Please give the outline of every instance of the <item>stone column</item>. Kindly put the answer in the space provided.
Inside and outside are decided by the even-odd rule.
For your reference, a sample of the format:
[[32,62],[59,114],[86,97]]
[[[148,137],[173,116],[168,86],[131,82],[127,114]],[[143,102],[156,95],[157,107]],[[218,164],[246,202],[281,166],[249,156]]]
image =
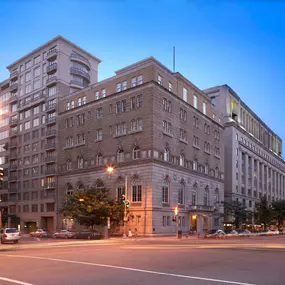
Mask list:
[[260,164],[259,160],[256,160],[257,162],[256,177],[257,185],[256,189],[257,193],[257,198],[259,198],[259,194],[260,186],[259,188],[260,176]]
[[249,158],[247,153],[245,153],[245,174],[244,172],[245,178],[245,196],[247,196],[248,190],[248,175],[249,173],[248,168],[249,162]]
[[197,231],[198,235],[202,235],[203,233],[203,219],[202,215],[198,214],[197,215]]

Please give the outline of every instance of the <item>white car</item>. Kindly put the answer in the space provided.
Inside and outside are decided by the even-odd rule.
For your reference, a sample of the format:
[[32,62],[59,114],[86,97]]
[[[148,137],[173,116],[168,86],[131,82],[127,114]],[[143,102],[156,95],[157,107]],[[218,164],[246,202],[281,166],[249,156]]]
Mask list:
[[12,242],[15,244],[20,240],[21,236],[20,232],[15,228],[3,228],[5,229],[1,229],[0,234],[1,243]]
[[30,237],[36,237],[40,238],[44,236],[47,236],[47,232],[42,229],[39,229],[34,232],[30,232]]
[[265,232],[267,233],[265,234],[270,235],[279,235],[279,231],[277,230],[269,230]]
[[57,232],[56,231],[53,235],[53,238],[64,238],[66,239],[74,237],[75,233],[76,234],[75,232],[71,232],[67,230],[61,230]]

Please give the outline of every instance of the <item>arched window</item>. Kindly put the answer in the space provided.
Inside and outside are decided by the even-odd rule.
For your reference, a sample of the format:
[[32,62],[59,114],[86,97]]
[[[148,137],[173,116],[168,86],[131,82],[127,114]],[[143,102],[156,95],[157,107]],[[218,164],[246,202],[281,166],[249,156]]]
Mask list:
[[182,153],[180,156],[180,161],[179,159],[180,164],[179,162],[180,166],[184,166],[185,164],[185,157]]
[[121,179],[119,179],[116,186],[117,190],[117,198],[119,201],[124,193],[125,195],[125,182]]
[[136,131],[137,129],[137,121],[135,120],[131,120],[131,131]]
[[219,190],[217,187],[214,194],[214,203],[219,203],[220,202],[219,199],[220,201],[219,194]]
[[140,157],[140,149],[137,145],[135,148],[134,146],[133,153],[133,159],[139,159]]
[[72,165],[71,160],[67,160],[66,163],[66,170],[72,170]]
[[208,126],[207,129],[207,134],[210,134],[210,126]]
[[169,150],[166,148],[165,147],[164,154],[164,161],[169,161]]
[[84,161],[82,157],[78,157],[77,161],[77,165],[78,169],[82,169],[84,165]]
[[79,183],[78,186],[78,190],[84,190],[84,185],[81,183]]
[[180,183],[180,187],[178,191],[178,204],[182,204],[183,206],[184,202],[185,188],[185,183],[183,181]]
[[132,202],[141,202],[142,200],[142,184],[140,179],[133,179],[132,182]]
[[100,190],[104,189],[105,187],[103,182],[101,181],[97,181],[96,186],[95,184],[95,189]]
[[124,162],[124,153],[123,149],[119,149],[121,150],[118,150],[117,155],[117,162]]
[[209,191],[208,186],[206,186],[204,195],[203,199],[203,203],[206,207],[207,206],[209,205]]
[[162,203],[167,203],[168,205],[169,201],[169,183],[168,179],[164,179],[163,181],[162,190]]
[[205,174],[208,175],[209,173],[209,165],[207,163],[205,166]]
[[193,170],[197,171],[198,167],[198,161],[195,159],[193,162]]
[[73,192],[73,188],[72,185],[68,184],[66,188],[66,195],[68,196],[72,196]]
[[101,153],[100,152],[97,156],[96,161],[97,166],[102,165],[103,165],[103,157]]

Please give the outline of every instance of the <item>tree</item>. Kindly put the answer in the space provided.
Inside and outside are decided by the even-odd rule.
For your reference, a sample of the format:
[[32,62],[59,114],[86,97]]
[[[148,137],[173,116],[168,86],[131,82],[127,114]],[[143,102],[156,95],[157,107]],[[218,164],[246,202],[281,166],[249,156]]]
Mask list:
[[273,215],[273,211],[271,205],[269,204],[267,199],[266,196],[264,196],[260,198],[260,201],[255,204],[255,212],[254,214],[257,221],[264,224],[264,229],[266,230],[272,219]]
[[276,219],[278,226],[279,231],[284,222],[285,218],[285,200],[278,200],[280,201],[276,201],[272,202],[272,205],[273,217]]
[[89,227],[94,227],[94,225],[107,225],[107,218],[110,217],[110,220],[114,222],[118,222],[123,219],[124,211],[124,205],[118,202],[111,198],[110,199],[109,190],[105,189],[99,189],[89,188],[91,189],[81,190],[75,191],[67,200],[63,205],[59,212],[63,214],[64,216],[72,218],[78,221],[82,225]]
[[246,206],[244,206],[241,202],[237,201],[232,201],[230,202],[223,202],[224,204],[224,211],[226,216],[230,216],[233,218],[233,222],[237,230],[238,229],[239,229],[242,224],[246,223],[247,218],[252,215],[250,211],[247,211]]

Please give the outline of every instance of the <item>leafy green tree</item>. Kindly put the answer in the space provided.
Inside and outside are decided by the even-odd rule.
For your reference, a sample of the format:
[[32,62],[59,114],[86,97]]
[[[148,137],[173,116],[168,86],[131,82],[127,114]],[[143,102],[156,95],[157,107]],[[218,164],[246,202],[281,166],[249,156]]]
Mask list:
[[93,228],[96,225],[106,225],[108,216],[112,222],[118,222],[123,219],[124,211],[124,206],[122,203],[118,202],[111,198],[109,194],[109,190],[105,189],[97,189],[91,188],[84,190],[80,190],[73,192],[73,195],[69,196],[66,202],[62,206],[59,212],[65,216],[72,218],[76,220],[82,225]]
[[260,201],[255,204],[255,209],[254,211],[255,219],[259,222],[264,224],[264,229],[266,230],[272,219],[273,215],[273,211],[272,207],[269,203],[266,197],[267,196],[264,196],[260,198]]
[[280,230],[285,220],[285,200],[278,200],[280,201],[276,201],[272,202],[272,206],[273,216],[276,220],[278,224],[278,229]]
[[237,201],[233,201],[229,202],[224,202],[224,208],[225,216],[231,216],[233,219],[233,224],[234,224],[236,229],[238,229],[240,228],[242,224],[246,223],[248,216],[249,218],[252,214],[251,212],[247,210],[246,206],[244,206],[241,202]]

